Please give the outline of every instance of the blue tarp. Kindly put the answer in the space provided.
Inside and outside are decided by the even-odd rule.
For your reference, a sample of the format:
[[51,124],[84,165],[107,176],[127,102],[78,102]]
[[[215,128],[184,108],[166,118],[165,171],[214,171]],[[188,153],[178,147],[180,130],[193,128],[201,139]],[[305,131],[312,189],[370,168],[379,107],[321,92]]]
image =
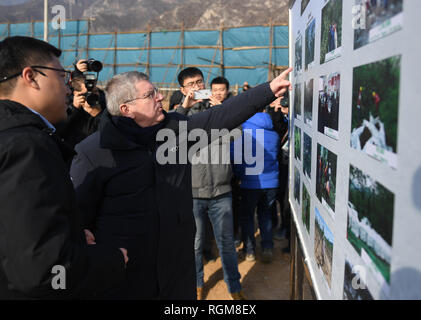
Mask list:
[[[104,69],[100,74],[99,81],[104,82],[117,73],[133,70],[146,72],[146,65],[148,61],[148,34],[144,32],[134,33],[126,33],[92,34],[87,37],[88,27],[88,21],[66,21],[66,28],[62,30],[55,30],[49,24],[49,42],[63,50],[62,63],[66,68],[72,68],[72,64],[79,59],[91,57],[104,62]],[[153,83],[176,83],[180,64],[184,67],[191,65],[200,65],[206,79],[210,82],[213,78],[222,74],[221,64],[220,37],[220,30],[204,31],[184,31],[184,39],[182,31],[171,31],[151,32],[150,50],[149,52],[150,76]],[[270,26],[255,26],[224,29],[222,38],[225,49],[223,55],[224,71],[224,75],[232,85],[240,84],[247,80],[252,86],[266,81],[268,77],[270,50]],[[274,26],[272,45],[272,59],[271,63],[277,66],[288,66],[288,26]],[[43,23],[38,21],[33,23],[0,24],[0,38],[16,35],[33,36],[39,39],[43,38]],[[185,48],[181,51],[180,46],[184,43]],[[249,69],[235,68],[231,67],[249,67]],[[202,46],[206,48],[196,48]]]
[[229,29],[225,30],[224,35],[224,46],[229,48],[247,46],[270,46],[270,27],[244,27],[240,28]]

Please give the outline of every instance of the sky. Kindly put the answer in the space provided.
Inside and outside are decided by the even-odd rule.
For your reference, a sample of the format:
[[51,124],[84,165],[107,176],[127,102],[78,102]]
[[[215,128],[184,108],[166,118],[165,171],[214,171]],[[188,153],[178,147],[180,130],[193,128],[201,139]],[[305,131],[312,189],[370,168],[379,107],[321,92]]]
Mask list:
[[320,226],[323,228],[324,234],[328,241],[332,243],[333,245],[334,241],[334,238],[332,233],[323,219],[317,207],[315,209],[316,214],[316,218]]

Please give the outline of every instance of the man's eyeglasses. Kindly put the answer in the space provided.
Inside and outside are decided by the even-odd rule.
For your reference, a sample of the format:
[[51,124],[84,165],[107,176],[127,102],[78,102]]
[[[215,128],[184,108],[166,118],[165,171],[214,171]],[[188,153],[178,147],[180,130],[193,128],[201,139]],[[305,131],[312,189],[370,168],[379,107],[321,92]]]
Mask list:
[[197,80],[196,82],[190,82],[184,85],[183,87],[189,88],[195,86],[193,85],[201,86],[199,85],[203,85],[204,82],[203,79],[199,79],[201,80]]
[[[47,77],[47,75],[39,70],[36,69],[44,69],[51,70],[64,73],[65,74],[64,81],[66,85],[70,85],[71,79],[71,71],[70,71],[63,69],[54,68],[45,66],[30,66],[30,68],[39,73],[43,76]],[[23,70],[20,72],[10,76],[6,76],[2,78],[0,78],[0,83],[3,82],[10,80],[21,75]]]
[[125,101],[122,103],[124,104],[132,102],[136,100],[153,99],[151,100],[156,99],[157,95],[160,93],[158,89],[156,88],[154,88],[154,89],[146,93],[141,97],[136,98]]

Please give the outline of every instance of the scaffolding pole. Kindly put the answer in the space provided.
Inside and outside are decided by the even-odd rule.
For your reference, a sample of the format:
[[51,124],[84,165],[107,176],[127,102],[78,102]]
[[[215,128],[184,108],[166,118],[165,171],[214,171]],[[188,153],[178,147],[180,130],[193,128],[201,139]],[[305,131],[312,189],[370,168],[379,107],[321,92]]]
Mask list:
[[146,73],[150,78],[150,60],[151,42],[151,38],[152,32],[151,27],[148,23],[147,40],[147,58],[146,69]]
[[270,19],[270,37],[269,54],[268,73],[267,80],[270,81],[273,74],[272,71],[273,71],[272,66],[272,59],[273,45],[274,29],[272,21],[272,19]]
[[118,35],[117,28],[114,33],[114,50],[113,67],[113,75],[116,75],[117,73],[117,52],[118,48],[117,44],[118,38],[117,39]]
[[224,57],[224,40],[223,42],[224,28],[223,24],[221,21],[220,30],[219,38],[220,46],[220,73],[223,78],[225,76]]
[[44,0],[44,41],[48,42],[48,0]]

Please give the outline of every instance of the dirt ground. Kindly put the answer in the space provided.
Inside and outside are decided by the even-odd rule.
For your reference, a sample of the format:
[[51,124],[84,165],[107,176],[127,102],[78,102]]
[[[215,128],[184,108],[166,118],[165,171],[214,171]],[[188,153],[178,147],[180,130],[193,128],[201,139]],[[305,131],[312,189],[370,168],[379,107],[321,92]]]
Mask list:
[[[281,252],[287,245],[287,240],[278,241],[274,239],[273,261],[269,264],[265,264],[260,261],[260,238],[257,234],[256,262],[248,262],[241,258],[242,254],[239,254],[239,271],[241,275],[241,282],[244,294],[248,300],[289,300],[290,259],[290,255]],[[205,264],[204,269],[205,276],[204,295],[206,300],[231,300],[227,287],[223,279],[223,274],[220,257],[214,262],[209,262]],[[241,247],[236,250],[241,250]]]

